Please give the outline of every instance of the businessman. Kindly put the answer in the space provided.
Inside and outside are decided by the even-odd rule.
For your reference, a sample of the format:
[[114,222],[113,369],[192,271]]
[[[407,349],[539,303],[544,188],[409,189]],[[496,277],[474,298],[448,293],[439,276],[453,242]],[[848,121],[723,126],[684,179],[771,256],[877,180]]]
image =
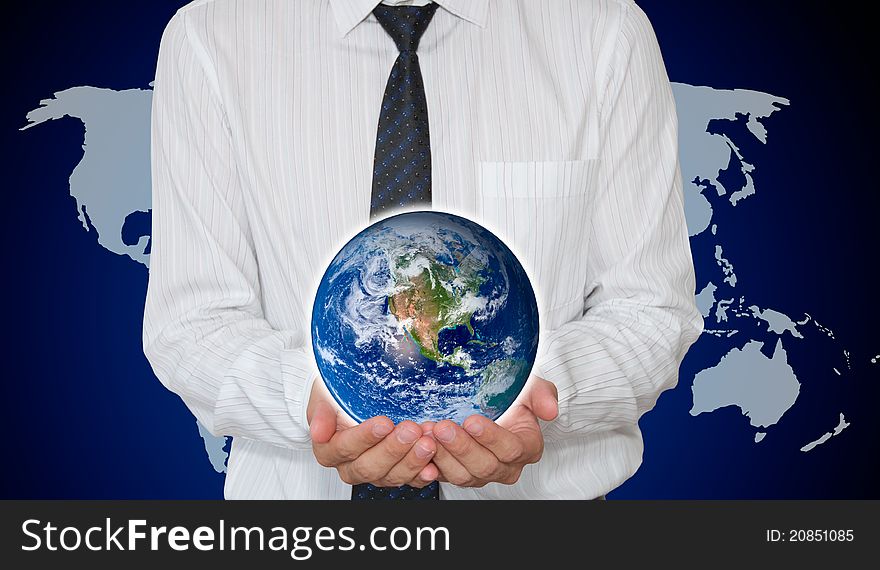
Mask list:
[[[175,13],[162,38],[156,75],[152,122],[153,210],[152,259],[144,325],[144,350],[160,380],[180,397],[212,434],[234,435],[225,490],[227,498],[427,499],[560,498],[599,498],[631,476],[640,465],[643,445],[638,420],[677,379],[680,360],[703,329],[694,301],[694,279],[683,209],[674,102],[657,42],[647,18],[632,0],[262,0],[196,0]],[[537,294],[542,331],[534,374],[515,405],[496,423],[476,415],[459,425],[447,420],[420,425],[377,417],[355,426],[332,402],[313,364],[308,324],[316,283],[339,246],[371,221],[401,210],[429,208],[455,212],[483,224],[503,238],[527,268]]]

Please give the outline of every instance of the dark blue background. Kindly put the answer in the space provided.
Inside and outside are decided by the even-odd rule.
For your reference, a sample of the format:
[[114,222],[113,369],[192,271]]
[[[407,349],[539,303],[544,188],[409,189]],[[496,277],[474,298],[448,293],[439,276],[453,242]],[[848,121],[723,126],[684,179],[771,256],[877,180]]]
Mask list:
[[[873,270],[877,263],[875,63],[867,58],[868,22],[853,9],[815,2],[651,1],[640,2],[654,23],[672,80],[721,88],[749,88],[789,98],[793,104],[768,120],[772,142],[753,151],[759,195],[738,205],[736,214],[718,220],[726,227],[725,253],[748,288],[749,301],[797,316],[806,310],[836,332],[841,345],[852,350],[854,371],[845,381],[804,378],[801,397],[766,440],[756,447],[739,410],[730,408],[691,418],[690,381],[695,370],[718,361],[710,349],[692,351],[683,367],[680,387],[662,396],[657,409],[642,419],[646,443],[645,464],[612,498],[659,497],[726,498],[752,497],[877,498],[878,368],[867,369],[867,359],[880,349],[876,327],[880,313]],[[79,85],[124,89],[147,86],[152,78],[160,35],[168,19],[184,1],[102,1],[21,4],[6,8],[2,36],[5,72],[0,132],[6,176],[2,230],[7,269],[3,274],[4,321],[0,421],[5,438],[0,483],[1,498],[220,498],[224,478],[211,470],[193,419],[178,398],[165,390],[154,378],[140,349],[140,325],[146,284],[146,268],[97,246],[95,233],[82,230],[66,181],[82,155],[83,126],[70,119],[21,133],[26,113],[56,91]],[[853,425],[839,437],[806,455],[797,447],[835,426],[841,409]],[[786,346],[797,371],[827,365],[827,354]],[[700,286],[715,268],[698,252]]]

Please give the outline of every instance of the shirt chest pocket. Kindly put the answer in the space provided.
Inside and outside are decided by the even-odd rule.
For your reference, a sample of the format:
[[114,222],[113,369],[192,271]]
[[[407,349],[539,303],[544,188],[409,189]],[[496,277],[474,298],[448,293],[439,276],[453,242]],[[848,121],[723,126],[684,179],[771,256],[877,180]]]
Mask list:
[[552,329],[575,316],[582,308],[587,269],[586,260],[596,186],[598,159],[554,162],[480,162],[477,168],[479,177],[477,207],[485,224],[502,238],[523,264],[531,278],[538,298],[542,329]]

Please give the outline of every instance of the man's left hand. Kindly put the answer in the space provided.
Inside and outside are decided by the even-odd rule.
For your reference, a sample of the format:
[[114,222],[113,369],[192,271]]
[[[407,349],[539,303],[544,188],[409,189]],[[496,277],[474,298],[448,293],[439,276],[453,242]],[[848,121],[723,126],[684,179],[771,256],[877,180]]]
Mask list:
[[537,377],[532,377],[518,401],[505,413],[498,423],[479,415],[470,416],[460,426],[448,419],[434,424],[423,424],[423,430],[439,443],[433,463],[440,471],[440,479],[461,487],[481,487],[491,482],[513,484],[518,480],[524,467],[540,460],[544,449],[544,440],[538,420],[551,421],[558,415],[558,395],[555,385]]

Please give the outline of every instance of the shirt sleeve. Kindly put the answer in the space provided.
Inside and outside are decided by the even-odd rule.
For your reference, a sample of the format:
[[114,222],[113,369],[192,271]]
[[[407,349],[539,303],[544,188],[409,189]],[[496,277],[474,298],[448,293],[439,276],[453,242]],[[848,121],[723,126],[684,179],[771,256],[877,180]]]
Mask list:
[[602,152],[599,165],[599,182],[589,239],[584,311],[582,317],[546,334],[541,345],[534,374],[553,382],[559,390],[559,418],[545,426],[545,436],[553,441],[636,425],[641,415],[652,408],[661,392],[676,385],[679,366],[686,351],[702,332],[703,322],[694,300],[695,279],[684,214],[681,177],[678,162],[677,119],[671,88],[652,27],[643,12],[633,4],[627,4],[627,14],[621,21],[614,45],[598,83],[604,86],[600,102]]
[[316,370],[306,344],[309,338],[303,329],[277,330],[263,317],[259,273],[232,142],[213,68],[206,48],[191,35],[185,11],[180,11],[169,21],[160,45],[152,107],[152,182],[153,198],[150,276],[146,302],[143,335],[145,353],[161,383],[180,396],[195,416],[213,434],[247,438],[292,448],[305,448],[311,446],[304,409]]

